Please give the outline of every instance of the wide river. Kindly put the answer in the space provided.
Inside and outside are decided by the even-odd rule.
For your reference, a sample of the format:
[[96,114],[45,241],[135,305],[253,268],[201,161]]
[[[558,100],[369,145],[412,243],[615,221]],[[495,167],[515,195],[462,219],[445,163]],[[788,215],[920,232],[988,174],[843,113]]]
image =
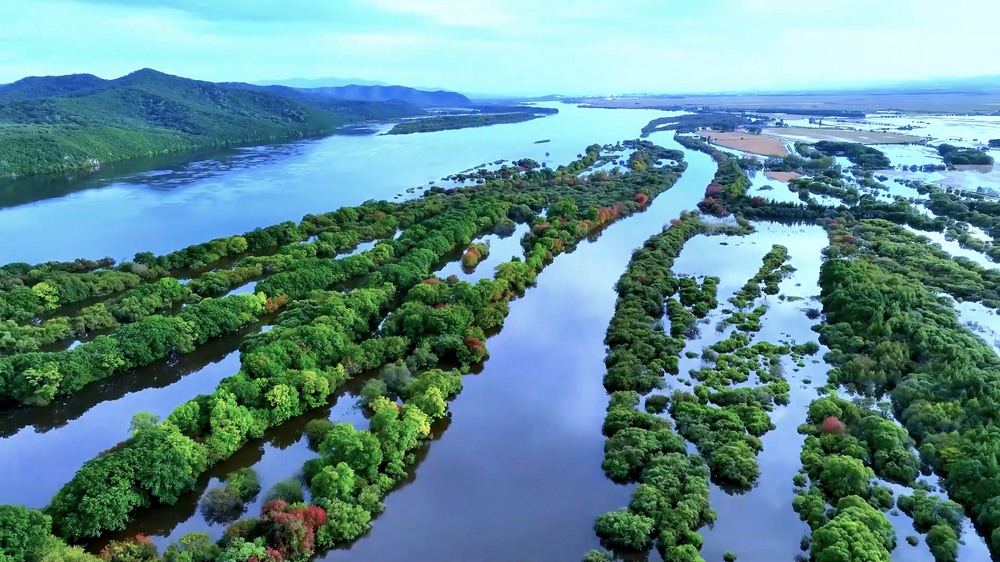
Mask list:
[[[341,135],[312,140],[229,150],[193,159],[167,158],[162,166],[143,162],[118,166],[86,178],[26,180],[0,189],[0,263],[19,261],[33,262],[109,256],[129,260],[137,251],[164,253],[216,237],[231,235],[288,220],[298,221],[306,214],[324,212],[374,199],[390,199],[411,187],[426,187],[428,183],[484,163],[528,157],[555,166],[570,162],[590,144],[637,138],[643,125],[666,112],[582,109],[566,104],[545,104],[559,108],[557,115],[516,124],[409,135]],[[58,196],[30,202],[29,193]]]

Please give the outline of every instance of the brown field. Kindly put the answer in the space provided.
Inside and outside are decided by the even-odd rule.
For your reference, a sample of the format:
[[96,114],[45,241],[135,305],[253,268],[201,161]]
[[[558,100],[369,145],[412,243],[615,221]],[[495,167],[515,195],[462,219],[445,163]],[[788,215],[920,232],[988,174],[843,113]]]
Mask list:
[[795,142],[796,141],[811,143],[821,141],[845,141],[866,144],[890,144],[920,142],[926,139],[916,136],[882,132],[800,127],[784,127],[780,128],[768,128],[764,130],[765,134]]
[[767,178],[786,183],[793,179],[801,176],[801,174],[794,172],[770,171],[766,171],[765,175]]
[[782,157],[788,155],[786,148],[779,140],[765,135],[757,135],[744,132],[721,132],[706,130],[700,130],[699,135],[710,139],[712,143],[725,147],[755,154]]

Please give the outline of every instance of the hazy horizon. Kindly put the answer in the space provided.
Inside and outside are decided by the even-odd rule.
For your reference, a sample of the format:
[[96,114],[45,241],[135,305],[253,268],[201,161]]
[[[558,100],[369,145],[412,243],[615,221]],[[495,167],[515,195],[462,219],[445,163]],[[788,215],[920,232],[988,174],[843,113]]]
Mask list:
[[792,0],[673,2],[661,0],[626,0],[610,8],[605,1],[581,0],[569,5],[518,0],[345,0],[341,2],[246,0],[11,0],[0,28],[0,84],[30,76],[87,73],[111,79],[144,67],[201,80],[253,82],[337,77],[418,87],[432,87],[483,95],[595,95],[633,93],[690,93],[839,88],[920,80],[1000,75],[1000,62],[990,57],[992,24],[1000,14],[1000,3],[970,0],[942,4],[929,0],[870,2],[866,0],[821,1],[805,4]]

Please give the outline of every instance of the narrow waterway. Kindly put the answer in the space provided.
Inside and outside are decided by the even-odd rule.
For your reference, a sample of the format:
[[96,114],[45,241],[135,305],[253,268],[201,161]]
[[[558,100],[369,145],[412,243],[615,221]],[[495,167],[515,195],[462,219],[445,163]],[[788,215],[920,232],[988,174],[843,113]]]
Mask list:
[[[613,143],[635,137],[648,120],[666,112],[580,109],[572,105],[555,104],[560,110],[559,115],[518,124],[401,136],[335,136],[290,143],[226,150],[129,163],[87,177],[34,179],[30,182],[38,198],[25,196],[23,183],[0,188],[0,238],[9,241],[0,246],[0,263],[11,261],[39,262],[90,256],[127,258],[138,251],[166,252],[218,236],[225,236],[375,198],[387,198],[411,185],[424,185],[461,170],[497,160],[530,157],[554,167],[572,161],[589,143]],[[131,416],[144,410],[161,416],[199,393],[211,392],[222,378],[237,372],[239,336],[212,342],[197,352],[89,386],[46,407],[9,410],[0,415],[0,502],[42,507],[84,462],[126,438]],[[490,276],[493,266],[513,250],[516,254],[521,230],[513,238],[489,239],[496,252],[465,278]],[[250,291],[257,283],[251,283],[235,291]],[[546,144],[533,144],[539,139],[552,139]]]
[[[513,304],[503,330],[488,340],[491,356],[478,373],[465,376],[463,393],[451,404],[451,418],[434,428],[435,439],[422,448],[410,479],[387,497],[385,512],[374,520],[370,532],[347,548],[329,553],[326,560],[411,560],[417,551],[425,559],[498,560],[528,559],[575,560],[599,543],[591,527],[598,514],[627,505],[631,488],[610,483],[601,469],[604,439],[601,430],[607,398],[603,385],[604,334],[615,303],[614,285],[636,248],[683,210],[694,208],[715,171],[713,160],[701,153],[687,152],[688,169],[674,187],[659,196],[648,210],[611,226],[595,240],[582,242],[575,251],[562,255],[538,277],[538,284]],[[207,522],[196,507],[200,497],[230,471],[251,465],[260,473],[264,490],[279,480],[299,474],[303,462],[315,456],[300,433],[305,423],[301,418],[277,428],[201,478],[197,492],[184,497],[178,506],[147,511],[121,535],[150,534],[161,547],[190,531],[203,531],[218,539],[225,527]],[[362,381],[356,379],[329,410],[312,413],[304,418],[325,417],[366,427],[368,423],[356,407],[356,394]],[[491,241],[491,256],[474,271],[475,279],[484,276],[512,250],[519,236]],[[651,140],[678,149],[666,133]],[[246,512],[257,514],[260,498]]]
[[[763,449],[757,458],[761,474],[755,486],[745,494],[729,494],[714,484],[710,484],[710,503],[719,515],[714,525],[700,531],[705,540],[701,553],[706,560],[721,560],[726,552],[736,553],[738,560],[751,562],[790,561],[800,552],[800,538],[810,530],[792,509],[793,491],[792,479],[800,468],[799,454],[804,438],[796,428],[805,421],[807,405],[816,395],[815,389],[825,384],[828,366],[818,359],[828,350],[823,346],[818,354],[807,358],[801,367],[788,357],[782,359],[783,374],[791,386],[789,404],[775,407],[770,416],[776,428],[762,436]],[[790,341],[797,344],[819,340],[810,327],[820,321],[809,319],[806,313],[810,308],[818,308],[820,251],[827,243],[827,235],[820,226],[754,222],[755,232],[746,236],[697,236],[687,242],[672,269],[677,274],[720,277],[718,297],[721,309],[731,307],[728,301],[760,268],[764,255],[777,243],[789,249],[789,263],[797,270],[781,282],[779,295],[765,295],[754,304],[766,304],[768,309],[761,321],[761,329],[751,340],[777,344]],[[704,348],[723,338],[713,327],[721,315],[717,312],[701,330],[701,337],[689,342],[685,349],[700,355]],[[685,378],[688,370],[701,367],[701,359],[683,357],[680,366],[680,377]]]
[[89,385],[73,395],[40,408],[22,408],[4,412],[0,419],[0,459],[2,502],[42,508],[85,462],[128,438],[130,421],[133,415],[143,410],[165,418],[175,407],[199,394],[211,392],[224,377],[234,374],[239,368],[239,354],[236,349],[244,332],[215,340],[192,353],[117,377]]
[[[538,285],[513,304],[502,332],[487,342],[491,355],[480,373],[465,377],[463,393],[451,404],[452,424],[439,440],[433,443],[413,482],[386,498],[386,511],[374,522],[372,530],[348,549],[331,552],[324,560],[412,560],[415,553],[427,560],[578,560],[584,552],[599,545],[592,525],[598,514],[627,505],[631,488],[610,483],[601,469],[604,440],[601,429],[608,397],[603,387],[605,346],[603,340],[616,298],[614,284],[626,267],[632,252],[684,209],[693,209],[716,171],[713,161],[707,155],[687,150],[688,169],[674,187],[658,197],[647,211],[607,228],[596,241],[581,243],[574,252],[561,256],[538,277]],[[669,148],[679,148],[666,133],[653,135],[650,140]]]

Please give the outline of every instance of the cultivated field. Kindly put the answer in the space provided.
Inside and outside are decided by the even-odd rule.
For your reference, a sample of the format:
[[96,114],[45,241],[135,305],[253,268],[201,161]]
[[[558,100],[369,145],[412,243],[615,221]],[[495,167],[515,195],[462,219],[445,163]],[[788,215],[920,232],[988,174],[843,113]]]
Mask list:
[[717,145],[755,154],[782,157],[788,155],[788,151],[780,141],[770,136],[752,134],[744,132],[721,132],[706,130],[700,130],[699,134]]
[[782,182],[787,182],[791,180],[801,176],[801,174],[794,172],[770,171],[766,171],[764,176],[770,179]]
[[764,134],[795,142],[844,141],[866,144],[898,144],[924,141],[924,139],[916,136],[872,131],[860,131],[837,129],[828,129],[801,127],[784,127],[780,128],[768,128],[763,130]]

